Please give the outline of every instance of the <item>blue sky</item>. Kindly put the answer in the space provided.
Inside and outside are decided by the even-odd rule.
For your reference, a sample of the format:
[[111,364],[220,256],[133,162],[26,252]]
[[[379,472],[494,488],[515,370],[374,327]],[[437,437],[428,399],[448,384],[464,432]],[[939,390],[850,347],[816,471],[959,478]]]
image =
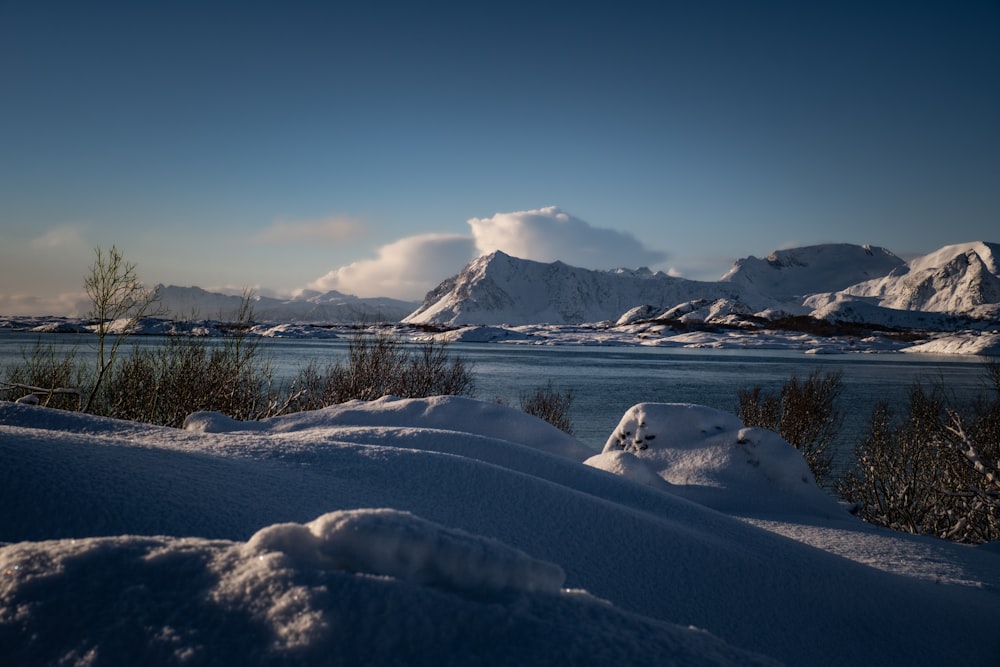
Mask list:
[[872,243],[909,257],[949,244],[1000,237],[1000,2],[815,2],[741,1],[573,3],[67,2],[0,0],[0,312],[52,310],[78,292],[95,247],[119,246],[148,282],[286,293],[306,288],[417,298],[477,254],[497,248],[531,258],[604,268],[645,265],[697,279],[717,279],[739,256],[764,255],[777,248],[827,242]]

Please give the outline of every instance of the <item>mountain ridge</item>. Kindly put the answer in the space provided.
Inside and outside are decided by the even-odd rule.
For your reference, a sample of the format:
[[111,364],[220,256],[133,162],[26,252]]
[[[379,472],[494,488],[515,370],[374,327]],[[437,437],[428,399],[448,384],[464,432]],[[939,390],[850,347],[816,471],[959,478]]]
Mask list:
[[949,326],[951,317],[959,316],[989,321],[1000,316],[1000,277],[997,273],[1000,245],[983,241],[948,246],[906,262],[885,248],[870,245],[824,244],[775,251],[763,260],[752,256],[739,260],[719,281],[694,281],[644,269],[589,270],[558,262],[544,263],[515,258],[498,251],[480,257],[429,292],[419,307],[401,321],[405,323],[451,326],[471,325],[580,324],[588,322],[629,320],[638,317],[711,321],[750,315],[765,319],[795,316],[906,327]]
[[[250,297],[254,318],[259,321],[303,323],[368,322],[398,321],[414,309],[416,303],[384,297],[362,298],[333,290],[325,293],[307,292],[295,298],[285,299],[256,295]],[[244,297],[207,291],[199,287],[166,286],[161,284],[154,288],[161,307],[172,316],[194,319],[214,319],[227,320],[236,318]]]
[[[387,298],[363,298],[334,291],[308,291],[290,299],[253,295],[251,305],[256,322],[330,325],[363,322],[443,326],[611,323],[627,325],[642,321],[675,321],[726,324],[804,316],[823,320],[909,328],[951,329],[971,318],[988,324],[1000,321],[1000,244],[978,241],[947,246],[908,261],[879,246],[836,243],[777,250],[762,259],[752,256],[740,259],[718,281],[694,281],[644,267],[592,271],[558,261],[547,263],[513,257],[499,250],[472,260],[461,271],[441,282],[420,303]],[[165,313],[172,318],[233,320],[238,314],[244,297],[161,283],[154,288]]]

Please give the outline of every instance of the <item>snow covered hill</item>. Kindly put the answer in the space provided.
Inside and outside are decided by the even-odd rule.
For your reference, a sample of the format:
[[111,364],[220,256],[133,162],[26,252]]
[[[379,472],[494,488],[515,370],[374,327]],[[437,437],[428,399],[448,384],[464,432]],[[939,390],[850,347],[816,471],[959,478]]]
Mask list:
[[751,316],[768,319],[806,315],[821,319],[913,328],[949,329],[968,325],[969,317],[990,323],[1000,314],[1000,276],[997,272],[1000,245],[978,242],[947,247],[907,263],[883,247],[831,244],[777,251],[763,260],[752,256],[741,260],[717,282],[690,281],[646,269],[599,271],[571,267],[560,262],[548,264],[518,259],[498,251],[476,259],[457,275],[438,286],[404,322],[461,325],[575,324],[613,320],[623,325],[644,319],[720,322]]
[[[387,298],[362,298],[333,291],[323,293],[309,292],[292,299],[282,299],[260,296],[255,296],[252,303],[255,321],[263,322],[281,322],[322,324],[368,322],[396,322],[414,310],[416,303]],[[186,287],[158,285],[155,290],[159,297],[161,305],[172,318],[197,320],[206,319],[230,321],[236,317],[241,305],[241,296],[210,292],[198,287]]]

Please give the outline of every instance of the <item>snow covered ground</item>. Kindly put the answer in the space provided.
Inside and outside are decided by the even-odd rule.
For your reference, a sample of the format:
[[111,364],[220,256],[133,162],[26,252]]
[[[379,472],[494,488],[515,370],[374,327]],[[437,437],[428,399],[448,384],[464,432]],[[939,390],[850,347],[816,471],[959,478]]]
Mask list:
[[995,545],[971,547],[889,532],[860,522],[817,488],[797,452],[771,432],[745,428],[731,415],[694,405],[641,404],[626,412],[601,455],[537,419],[496,404],[455,397],[359,402],[253,423],[236,422],[211,412],[192,415],[183,431],[7,403],[0,409],[0,664],[288,664],[893,665],[1000,665],[1000,552]]

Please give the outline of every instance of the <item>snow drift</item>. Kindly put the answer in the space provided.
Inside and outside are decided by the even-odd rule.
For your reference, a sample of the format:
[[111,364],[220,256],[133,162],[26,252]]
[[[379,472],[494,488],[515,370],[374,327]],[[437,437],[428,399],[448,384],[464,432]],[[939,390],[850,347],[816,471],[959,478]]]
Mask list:
[[697,406],[643,404],[630,410],[610,439],[639,446],[604,452],[604,471],[585,464],[547,425],[515,410],[462,399],[438,398],[357,403],[255,423],[234,422],[208,412],[191,418],[188,430],[162,428],[10,403],[0,405],[0,648],[12,664],[128,664],[140,660],[162,664],[673,664],[996,664],[1000,648],[993,623],[1000,608],[998,552],[891,533],[856,520],[816,489],[790,446],[763,432],[742,430],[732,416]]

